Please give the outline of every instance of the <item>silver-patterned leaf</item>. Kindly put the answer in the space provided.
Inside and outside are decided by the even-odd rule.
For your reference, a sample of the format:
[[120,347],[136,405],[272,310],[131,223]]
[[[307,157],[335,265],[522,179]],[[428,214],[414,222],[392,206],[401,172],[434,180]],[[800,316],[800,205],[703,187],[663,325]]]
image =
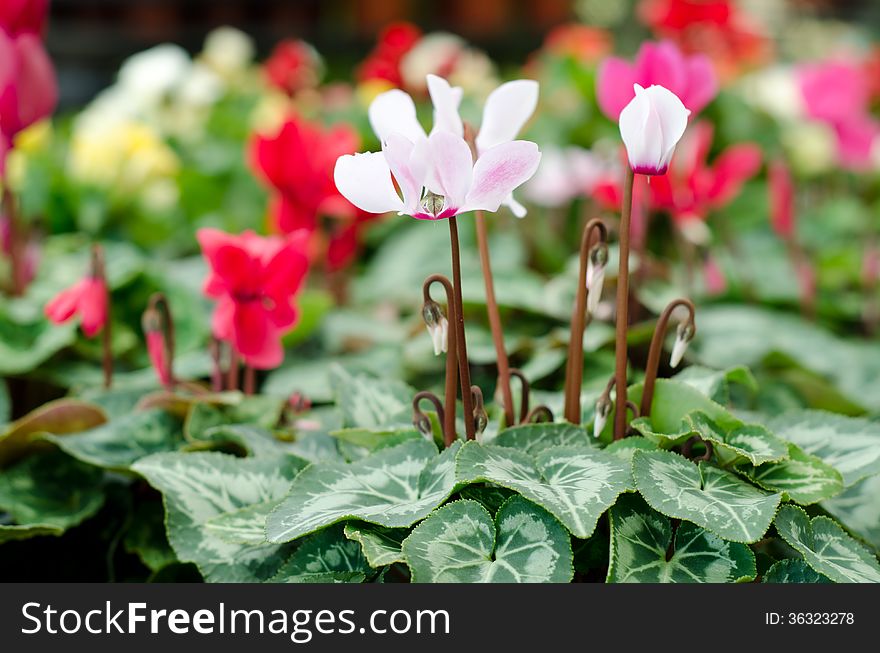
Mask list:
[[635,452],[639,450],[654,451],[658,450],[658,445],[654,442],[644,437],[632,436],[611,442],[603,450],[617,456],[631,464],[632,458]]
[[782,491],[784,495],[783,500],[790,500],[803,505],[809,505],[833,497],[843,490],[843,479],[838,471],[817,457],[805,453],[795,445],[789,445],[788,459],[777,462],[770,462],[743,470],[746,476],[759,486],[771,491]]
[[330,379],[337,405],[343,415],[345,427],[379,428],[393,426],[411,427],[412,400],[415,390],[401,381],[389,379],[380,379],[364,374],[350,372],[339,365],[334,365],[330,372]]
[[265,525],[268,516],[280,503],[280,499],[249,505],[230,512],[225,512],[209,519],[204,524],[205,532],[229,543],[258,545],[266,543]]
[[745,462],[755,465],[782,460],[788,456],[788,444],[780,440],[760,424],[745,424],[731,416],[722,423],[712,419],[701,411],[695,411],[684,418],[684,423],[704,440],[714,444],[714,454],[721,465],[735,465]]
[[380,451],[351,464],[332,463],[312,465],[301,474],[290,488],[290,493],[277,509],[269,515],[267,522],[267,537],[270,542],[286,542],[345,519],[358,519],[386,527],[406,527],[423,518],[450,496],[455,487],[455,456],[458,450],[458,443],[438,455],[435,446],[422,438]]
[[810,567],[834,581],[844,583],[880,583],[880,566],[875,556],[862,545],[846,533],[838,524],[828,517],[818,516],[811,520],[803,509],[792,505],[786,505],[780,508],[775,520],[776,530],[785,541],[802,555]]
[[260,426],[240,424],[221,425],[204,430],[200,439],[221,446],[230,444],[240,448],[250,457],[259,458],[274,458],[287,456],[301,459],[301,466],[305,466],[307,461],[301,454],[301,448],[296,446],[296,443],[282,441],[276,438],[272,432]]
[[808,410],[788,413],[769,419],[768,426],[780,437],[797,445],[807,453],[817,456],[840,472],[847,487],[864,477],[880,473],[880,423],[821,411]]
[[593,533],[598,519],[615,501],[621,493],[631,488],[632,478],[626,462],[618,457],[595,448],[583,447],[556,447],[545,450],[533,456],[505,447],[485,446],[471,441],[462,447],[456,462],[456,473],[461,483],[489,482],[513,490],[550,512],[578,538],[587,538]]
[[748,368],[744,366],[737,366],[722,370],[717,370],[697,365],[691,365],[675,375],[672,379],[690,385],[709,398],[723,405],[729,402],[731,384],[738,384],[753,393],[758,392],[758,385],[756,379]]
[[880,550],[880,474],[863,479],[833,498],[822,502],[821,506],[845,526],[849,530],[867,541],[876,549]]
[[213,518],[248,507],[281,499],[286,495],[294,478],[301,468],[301,462],[294,458],[265,459],[239,458],[216,452],[197,453],[165,453],[152,455],[135,463],[131,468],[146,478],[148,482],[162,493],[166,511],[166,525],[169,541],[181,562],[194,562],[208,582],[260,582],[274,575],[289,555],[289,548],[270,544],[243,544],[225,541],[207,529],[207,522]]
[[[666,448],[682,443],[695,433],[691,424],[685,422],[685,418],[696,410],[704,413],[708,418],[716,421],[726,428],[741,423],[724,408],[704,395],[697,389],[683,382],[666,379],[657,379],[655,387],[650,416],[633,419],[632,426],[646,437],[656,442],[662,447]],[[634,385],[630,390],[628,398],[639,404],[644,387],[642,383]]]
[[728,540],[749,543],[759,540],[768,529],[781,499],[781,493],[772,494],[759,489],[733,474],[702,462],[698,466],[677,454],[667,451],[646,452],[638,450],[633,457],[632,468],[634,480],[639,491],[651,507],[667,516],[690,521]]
[[712,533],[688,522],[681,522],[674,534],[674,546],[670,547],[673,542],[673,530],[669,518],[653,510],[637,495],[622,495],[610,511],[611,545],[607,581],[617,583],[631,582],[644,583],[732,583],[752,581],[756,574],[755,557],[749,547],[743,544],[724,540]]
[[545,449],[557,446],[595,446],[595,439],[589,436],[585,427],[568,423],[539,423],[515,426],[501,431],[491,444],[499,446],[510,447],[534,455]]
[[[343,579],[347,582],[361,582],[363,576],[372,572],[358,542],[346,538],[343,533],[343,524],[336,524],[304,538],[300,545],[271,581],[276,582],[325,582],[329,574],[337,580]],[[322,579],[317,581],[316,576]]]
[[767,570],[762,579],[762,583],[781,584],[831,583],[827,577],[820,574],[807,565],[805,561],[801,559],[785,559],[775,563]]
[[347,522],[344,528],[345,537],[360,544],[364,556],[370,567],[379,568],[397,562],[404,562],[404,557],[401,548],[402,541],[408,536],[410,530],[403,528],[387,528],[363,522]]
[[456,501],[438,510],[421,523],[403,543],[403,552],[412,573],[412,582],[457,583],[482,583],[497,582],[532,583],[569,582],[573,573],[570,536],[551,514],[521,497],[514,496],[502,505],[494,520],[481,504],[468,500]]

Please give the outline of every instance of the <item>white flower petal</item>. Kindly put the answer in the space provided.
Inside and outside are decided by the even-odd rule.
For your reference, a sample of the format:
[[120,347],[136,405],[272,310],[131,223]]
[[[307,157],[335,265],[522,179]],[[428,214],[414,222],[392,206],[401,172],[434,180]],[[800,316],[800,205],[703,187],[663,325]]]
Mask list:
[[440,131],[432,133],[428,140],[431,155],[432,173],[441,194],[446,197],[446,208],[461,209],[472,183],[474,167],[470,148],[461,136],[457,136],[449,132]]
[[485,103],[482,121],[476,140],[477,149],[480,154],[499,144],[512,141],[535,111],[538,101],[539,87],[538,82],[531,80],[515,80],[501,85],[490,94]]
[[360,209],[373,213],[384,213],[390,211],[402,211],[404,206],[394,187],[389,166],[383,153],[362,153],[351,155],[343,155],[337,160],[334,172],[334,180],[337,188],[343,196]]
[[446,80],[430,73],[427,77],[427,85],[434,109],[434,123],[431,133],[438,131],[446,131],[459,136],[463,136],[463,125],[459,113],[459,107],[462,97],[462,89],[458,87],[452,88]]
[[384,141],[383,150],[386,161],[403,195],[403,202],[406,212],[411,214],[417,209],[421,196],[425,166],[417,161],[419,154],[411,141],[401,134],[393,133]]
[[621,112],[619,120],[620,132],[626,148],[630,164],[635,172],[643,174],[664,174],[677,144],[684,132],[690,112],[684,106],[679,98],[665,87],[655,85],[645,89],[635,83],[635,97]]
[[425,131],[418,121],[415,104],[408,94],[398,89],[393,89],[378,95],[371,104],[368,111],[369,121],[380,142],[384,142],[392,133],[400,133],[413,143],[426,137]]
[[473,184],[467,196],[465,210],[484,210],[495,212],[503,202],[509,198],[513,190],[533,176],[540,162],[541,154],[536,144],[528,141],[514,141],[495,146],[481,155],[473,166]]

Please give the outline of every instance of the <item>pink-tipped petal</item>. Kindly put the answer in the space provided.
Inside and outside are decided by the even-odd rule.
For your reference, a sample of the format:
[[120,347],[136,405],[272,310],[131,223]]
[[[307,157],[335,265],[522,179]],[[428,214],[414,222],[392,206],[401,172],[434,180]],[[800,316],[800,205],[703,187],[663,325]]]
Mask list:
[[452,88],[446,79],[429,73],[427,77],[427,86],[434,108],[434,124],[431,132],[446,131],[459,136],[463,136],[463,125],[459,113],[459,107],[462,97],[462,89],[458,87]]
[[634,85],[635,97],[622,111],[619,120],[620,132],[626,148],[631,167],[637,173],[649,175],[665,174],[675,147],[686,129],[689,112],[684,106],[679,98],[666,88],[656,85],[645,89],[638,85]]
[[537,81],[521,79],[502,84],[489,95],[484,106],[482,121],[476,140],[477,149],[480,154],[497,145],[514,140],[533,114],[537,106],[539,93],[539,85]]
[[424,182],[424,172],[427,168],[427,163],[420,160],[426,156],[426,142],[424,138],[417,149],[409,139],[398,133],[393,133],[384,141],[383,150],[386,161],[403,195],[404,211],[410,214],[418,210],[418,206]]
[[339,192],[350,202],[362,210],[371,213],[385,213],[391,211],[402,211],[405,207],[394,187],[389,166],[383,153],[366,153],[340,156],[337,161],[334,172],[334,181]]
[[86,337],[92,337],[101,331],[107,322],[109,309],[108,304],[108,290],[103,280],[92,278],[86,278],[79,304],[79,310],[81,321],[81,327]]
[[402,134],[413,143],[426,137],[425,131],[418,121],[415,104],[408,94],[398,89],[392,89],[377,96],[371,104],[368,111],[369,121],[380,142],[384,142],[390,134],[397,132]]
[[435,132],[429,138],[429,145],[431,161],[431,172],[437,186],[437,191],[445,197],[445,210],[451,209],[456,210],[462,208],[472,183],[474,166],[471,151],[464,139],[448,132]]
[[540,162],[541,154],[536,144],[528,141],[512,141],[494,147],[482,154],[474,165],[473,176],[473,183],[467,197],[465,207],[461,210],[484,210],[492,212],[497,211],[501,203],[505,201],[515,189],[534,175]]

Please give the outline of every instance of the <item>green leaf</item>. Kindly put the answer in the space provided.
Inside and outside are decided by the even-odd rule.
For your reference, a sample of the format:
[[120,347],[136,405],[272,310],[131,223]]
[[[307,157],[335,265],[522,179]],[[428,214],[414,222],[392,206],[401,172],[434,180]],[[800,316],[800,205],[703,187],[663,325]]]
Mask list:
[[880,550],[880,474],[863,479],[830,500],[822,502],[821,506],[845,526],[849,530],[869,542],[874,548]]
[[7,384],[5,379],[0,379],[0,424],[6,424],[9,420],[11,416],[11,411],[12,407]]
[[548,512],[520,497],[513,497],[501,506],[495,519],[477,502],[466,500],[456,501],[438,510],[421,523],[403,543],[403,552],[412,573],[412,582],[450,582],[469,583],[504,582],[526,583],[569,582],[573,576],[572,554],[569,534]]
[[0,468],[19,458],[34,446],[33,435],[42,433],[63,434],[79,432],[103,424],[107,419],[102,410],[92,404],[68,399],[62,399],[47,403],[9,425],[0,436]]
[[401,548],[402,543],[409,533],[408,529],[402,528],[390,529],[363,522],[347,522],[344,527],[344,534],[346,538],[358,542],[370,567],[377,568],[395,563],[405,561]]
[[588,538],[595,529],[598,519],[615,501],[620,494],[631,487],[632,479],[628,465],[620,458],[597,449],[585,447],[557,447],[545,450],[533,456],[506,447],[484,446],[472,440],[463,446],[456,461],[456,473],[460,482],[466,483],[489,482],[513,490],[550,512],[578,538]]
[[399,381],[386,379],[380,379],[363,374],[349,372],[340,365],[334,365],[331,371],[331,381],[337,405],[343,413],[344,426],[374,428],[397,426],[411,427],[412,400],[415,393],[414,389]]
[[754,580],[756,573],[755,557],[750,548],[743,544],[724,540],[712,533],[688,522],[681,522],[675,532],[671,558],[667,554],[673,541],[673,530],[669,519],[649,508],[639,496],[627,494],[622,496],[610,511],[611,541],[608,582],[671,583],[736,583]]
[[775,520],[776,529],[780,536],[793,548],[803,555],[805,561],[811,568],[835,582],[850,583],[880,582],[880,567],[875,556],[850,536],[830,518],[819,516],[811,520],[803,509],[789,504],[780,508]]
[[74,323],[55,325],[45,320],[34,323],[17,323],[12,321],[7,314],[0,312],[0,376],[10,376],[24,374],[38,367],[56,353],[76,341],[77,328]]
[[644,437],[632,436],[619,440],[613,441],[604,448],[604,452],[612,454],[631,464],[632,458],[636,451],[642,450],[647,451],[655,451],[659,448],[656,443]]
[[666,451],[647,452],[638,450],[633,457],[632,466],[633,476],[638,490],[652,508],[667,516],[690,521],[728,540],[747,543],[758,541],[768,529],[781,499],[781,493],[771,494],[754,487],[733,474],[703,462],[697,466],[680,455]]
[[267,517],[280,503],[280,498],[250,505],[229,512],[225,512],[209,519],[204,524],[205,532],[226,542],[237,544],[257,545],[266,543],[265,528]]
[[848,487],[864,477],[880,473],[880,423],[860,418],[855,418],[819,411],[808,410],[788,413],[768,419],[768,426],[780,437],[797,445],[807,453],[816,456],[839,471],[843,478],[844,485]]
[[462,499],[468,499],[476,501],[489,511],[491,515],[495,515],[502,504],[517,493],[512,490],[495,485],[470,485],[460,490],[459,495]]
[[0,509],[9,513],[13,521],[21,525],[32,525],[53,527],[63,530],[76,525],[95,514],[104,503],[101,470],[82,463],[57,450],[34,454],[0,472]]
[[178,561],[167,539],[164,521],[164,509],[160,501],[138,501],[135,505],[130,525],[125,534],[123,544],[126,551],[137,555],[148,568],[154,572]]
[[131,464],[142,458],[151,454],[177,450],[183,443],[180,421],[160,409],[142,412],[137,412],[83,432],[64,436],[48,435],[44,437],[75,458],[95,466],[113,470],[127,470]]
[[776,437],[760,424],[746,424],[734,419],[727,421],[726,428],[698,410],[686,416],[684,422],[692,431],[700,436],[703,440],[713,443],[716,457],[722,465],[735,465],[745,462],[755,465],[783,460],[788,454],[788,445]]
[[783,584],[828,583],[832,582],[827,577],[820,574],[807,565],[805,561],[801,559],[785,559],[774,563],[762,578],[762,583]]
[[770,462],[743,471],[752,482],[768,490],[783,492],[783,501],[790,500],[805,506],[833,497],[843,490],[843,480],[838,471],[815,456],[808,455],[795,445],[789,445],[789,458],[779,462]]
[[238,544],[225,541],[213,534],[205,525],[212,518],[247,507],[279,499],[285,495],[301,466],[295,459],[243,459],[216,452],[155,454],[139,461],[131,467],[163,494],[168,539],[181,562],[194,562],[208,582],[259,582],[267,579],[276,573],[289,554],[289,547],[266,544]]
[[63,529],[56,526],[45,524],[12,525],[0,524],[0,544],[10,541],[26,539],[34,537],[51,535],[52,536],[57,536],[63,533]]
[[389,446],[393,446],[412,439],[425,439],[418,431],[412,428],[398,429],[347,428],[331,431],[328,435],[358,447],[362,447],[370,451],[374,451]]
[[585,428],[581,426],[568,423],[539,423],[516,426],[501,431],[495,439],[491,441],[492,445],[514,448],[529,454],[534,455],[550,447],[571,445],[588,446],[594,446],[595,440],[589,436]]
[[190,439],[203,439],[208,430],[215,427],[237,424],[246,424],[271,429],[279,422],[285,402],[280,398],[263,395],[246,396],[237,392],[228,392],[207,397],[194,402],[186,418],[184,429]]
[[301,447],[297,447],[295,443],[282,441],[276,438],[270,431],[258,426],[236,424],[214,427],[203,432],[201,440],[219,445],[233,445],[240,448],[247,456],[257,458],[271,458],[286,457],[295,458],[300,461],[300,466],[305,467],[307,460],[301,455]]
[[354,463],[318,463],[307,468],[294,482],[286,498],[267,520],[267,535],[270,542],[290,541],[345,519],[358,519],[386,527],[406,527],[423,518],[450,496],[455,488],[455,456],[459,448],[456,443],[438,456],[435,446],[422,438],[381,450]]
[[685,383],[696,389],[705,396],[722,405],[727,404],[730,399],[730,384],[739,384],[753,393],[758,392],[758,383],[751,371],[746,366],[736,366],[720,371],[697,365],[693,365],[686,368],[674,376],[673,380]]
[[[372,571],[363,554],[360,544],[344,537],[342,524],[336,524],[304,538],[301,544],[272,580],[276,582],[325,582],[328,576],[337,579],[342,579],[348,576],[348,582],[361,582],[366,574]],[[318,576],[321,580],[315,579],[308,576]]]
[[366,576],[360,572],[328,572],[330,573],[306,574],[285,575],[280,573],[265,582],[270,583],[294,583],[317,584],[356,583],[364,583]]

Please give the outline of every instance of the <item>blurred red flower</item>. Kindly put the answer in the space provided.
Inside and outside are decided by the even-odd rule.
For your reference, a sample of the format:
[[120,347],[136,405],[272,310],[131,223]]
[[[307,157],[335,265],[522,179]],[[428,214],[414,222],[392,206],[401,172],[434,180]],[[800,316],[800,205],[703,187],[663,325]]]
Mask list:
[[54,323],[59,324],[66,322],[78,314],[83,332],[88,337],[92,337],[101,331],[107,322],[109,309],[108,304],[108,290],[104,280],[90,275],[77,282],[72,286],[60,292],[44,306],[44,312],[48,319]]
[[0,28],[9,35],[16,36],[25,33],[40,35],[44,34],[48,14],[49,0],[4,0],[0,5]]
[[264,65],[264,73],[269,83],[274,87],[291,96],[303,89],[316,87],[320,80],[322,63],[319,56],[313,47],[304,41],[290,39],[279,42]]
[[790,172],[786,164],[780,159],[776,159],[770,164],[768,174],[768,184],[771,226],[780,238],[785,241],[790,241],[794,238],[795,226],[794,199],[794,187]]
[[296,325],[299,316],[293,302],[302,287],[308,271],[307,232],[299,232],[283,237],[262,237],[249,230],[237,236],[214,229],[207,228],[198,230],[197,236],[204,256],[211,269],[204,287],[205,295],[218,301],[212,319],[212,330],[215,337],[228,342],[247,364],[260,369],[270,369],[278,366],[283,360],[282,336]]
[[608,54],[612,46],[612,37],[609,31],[577,23],[560,25],[550,31],[544,41],[544,49],[558,56],[569,56],[583,63],[595,62]]
[[359,67],[357,73],[358,81],[383,80],[394,86],[400,87],[403,83],[400,67],[401,61],[406,53],[410,51],[422,36],[421,30],[416,26],[407,22],[399,22],[388,25],[382,32],[376,45],[372,51]]

